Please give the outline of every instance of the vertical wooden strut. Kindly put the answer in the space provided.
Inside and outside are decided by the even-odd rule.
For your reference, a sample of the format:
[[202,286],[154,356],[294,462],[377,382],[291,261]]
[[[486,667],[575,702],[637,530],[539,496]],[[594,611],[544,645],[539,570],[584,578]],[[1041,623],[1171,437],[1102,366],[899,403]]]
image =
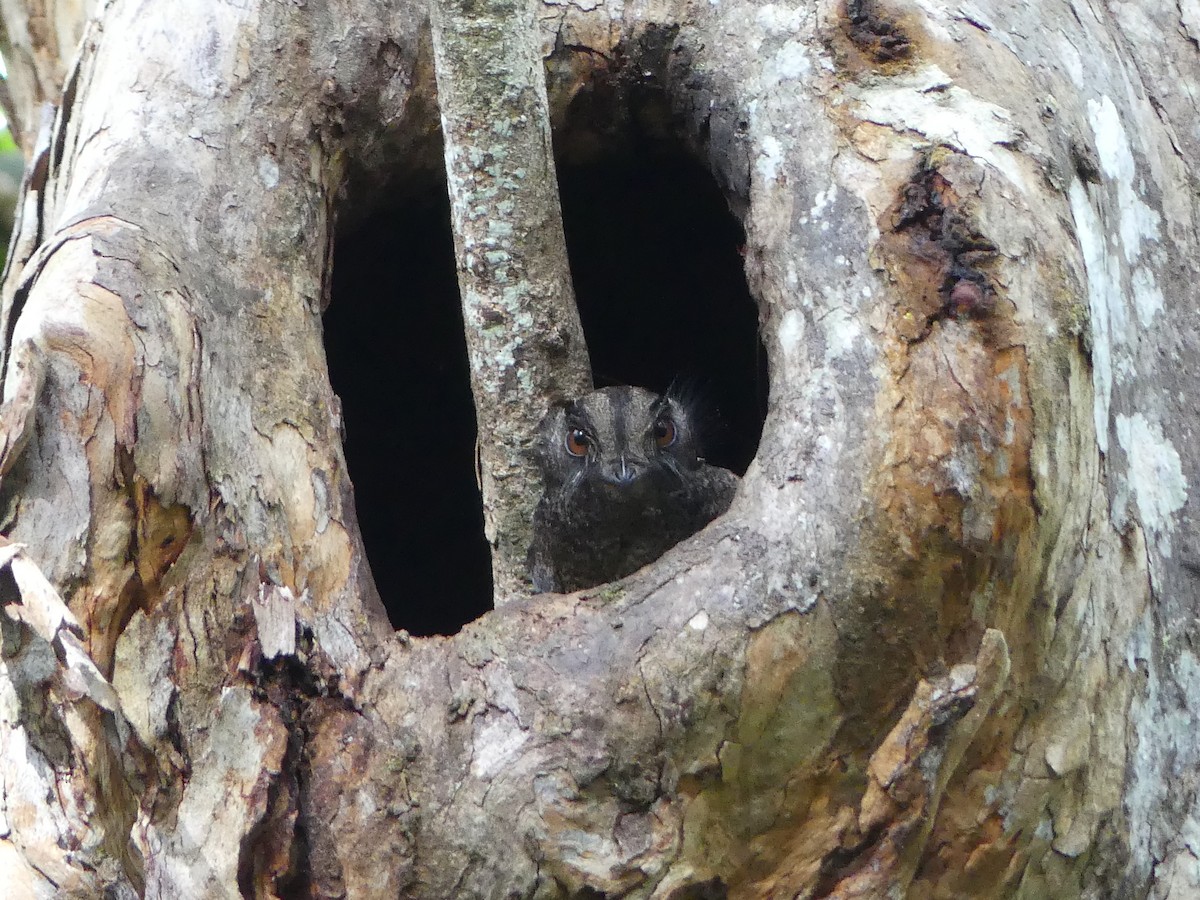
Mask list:
[[532,0],[436,0],[431,5],[433,45],[459,281],[479,436],[485,528],[492,550],[495,601],[500,603],[530,591],[525,565],[533,510],[540,494],[540,478],[526,450],[550,401],[590,391],[590,364],[572,290],[555,173],[543,63]]

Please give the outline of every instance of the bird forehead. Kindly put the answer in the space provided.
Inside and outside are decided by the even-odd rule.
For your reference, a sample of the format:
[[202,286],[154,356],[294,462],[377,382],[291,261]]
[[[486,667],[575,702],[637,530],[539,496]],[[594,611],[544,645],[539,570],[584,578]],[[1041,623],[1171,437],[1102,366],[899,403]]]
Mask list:
[[641,388],[629,387],[623,392],[622,399],[627,416],[645,419],[653,416],[665,399],[656,394]]
[[622,440],[625,432],[625,409],[619,398],[606,393],[597,393],[587,397],[584,406],[585,411],[592,428],[604,445],[609,446]]
[[594,424],[621,437],[637,435],[648,426],[650,420],[653,416],[653,406],[658,398],[650,392],[636,388],[625,387],[605,389],[592,395],[596,402],[592,412]]

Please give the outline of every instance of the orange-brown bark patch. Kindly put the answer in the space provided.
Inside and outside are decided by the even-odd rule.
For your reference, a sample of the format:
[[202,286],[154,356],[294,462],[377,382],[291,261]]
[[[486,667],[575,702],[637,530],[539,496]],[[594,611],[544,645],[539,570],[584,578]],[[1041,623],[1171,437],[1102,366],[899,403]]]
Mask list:
[[[1031,470],[1032,420],[1027,359],[1018,324],[994,274],[996,251],[974,214],[972,163],[945,153],[938,162],[926,161],[896,199],[877,250],[892,288],[886,356],[892,376],[878,402],[882,443],[871,489],[874,499],[870,548],[863,556],[878,585],[858,617],[849,617],[842,632],[879,652],[865,667],[857,663],[841,682],[844,700],[863,709],[896,696],[871,682],[888,672],[932,673],[974,656],[983,631],[1029,587],[1037,518]],[[963,872],[1007,867],[1014,849],[987,816],[976,822],[990,786],[1012,753],[1010,711],[987,721],[959,771],[992,773],[979,779],[959,776],[940,800],[939,819],[960,821],[960,834],[927,847],[924,866],[942,866]],[[870,791],[863,807],[864,822],[895,823],[894,791],[870,804]]]
[[[153,610],[161,598],[163,577],[178,558],[192,533],[190,510],[179,504],[163,504],[145,480],[134,474],[128,486],[129,501],[123,506],[112,504],[98,509],[92,558],[94,573],[90,589],[76,596],[72,604],[86,627],[89,652],[100,670],[110,677],[116,643],[136,609]],[[108,546],[109,538],[119,542]]]
[[923,33],[918,17],[897,5],[883,0],[844,0],[840,7],[836,30],[828,35],[827,42],[837,61],[838,67],[853,76],[869,72],[891,72],[907,68],[920,53]]

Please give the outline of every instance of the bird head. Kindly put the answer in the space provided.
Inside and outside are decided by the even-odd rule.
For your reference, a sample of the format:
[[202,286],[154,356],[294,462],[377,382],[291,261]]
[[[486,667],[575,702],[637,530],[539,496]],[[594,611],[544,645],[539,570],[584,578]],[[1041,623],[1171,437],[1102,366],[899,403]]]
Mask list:
[[539,428],[537,454],[548,489],[566,486],[569,491],[586,484],[595,488],[633,494],[681,483],[684,473],[700,465],[695,437],[686,409],[668,395],[658,395],[638,387],[622,386],[600,389],[550,411]]

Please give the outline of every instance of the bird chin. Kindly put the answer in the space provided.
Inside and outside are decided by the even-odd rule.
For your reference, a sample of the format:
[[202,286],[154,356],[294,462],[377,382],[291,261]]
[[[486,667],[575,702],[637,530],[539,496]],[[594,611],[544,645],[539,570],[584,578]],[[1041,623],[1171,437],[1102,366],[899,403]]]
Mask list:
[[643,476],[629,482],[617,483],[606,481],[600,483],[600,494],[604,503],[616,506],[640,506],[650,501],[658,493],[651,478]]

